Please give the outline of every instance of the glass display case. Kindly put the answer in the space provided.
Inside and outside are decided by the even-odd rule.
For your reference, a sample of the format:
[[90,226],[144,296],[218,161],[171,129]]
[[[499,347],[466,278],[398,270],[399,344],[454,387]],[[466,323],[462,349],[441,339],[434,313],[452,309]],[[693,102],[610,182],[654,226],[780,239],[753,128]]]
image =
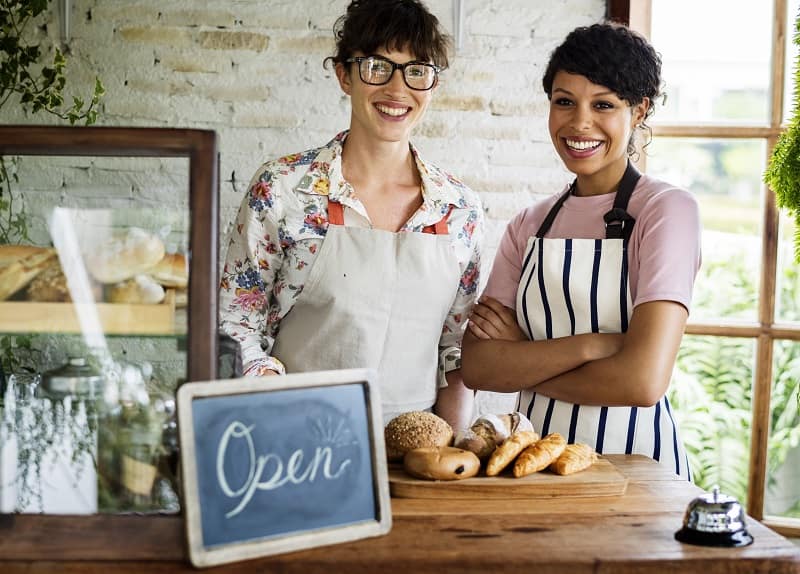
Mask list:
[[214,131],[147,128],[0,126],[0,354],[0,512],[36,512],[70,514],[134,512],[175,512],[179,510],[176,424],[174,394],[182,381],[217,379],[218,191],[217,139]]

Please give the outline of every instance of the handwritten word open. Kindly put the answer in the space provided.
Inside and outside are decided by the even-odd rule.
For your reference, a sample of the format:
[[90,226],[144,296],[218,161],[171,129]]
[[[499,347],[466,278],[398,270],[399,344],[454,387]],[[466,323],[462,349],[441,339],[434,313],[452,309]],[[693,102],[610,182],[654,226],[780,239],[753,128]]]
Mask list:
[[[254,442],[251,434],[256,425],[247,426],[239,421],[234,421],[227,427],[220,440],[217,451],[216,472],[219,485],[225,495],[231,498],[242,497],[237,506],[226,514],[226,518],[231,518],[244,510],[251,500],[257,490],[275,490],[289,482],[293,484],[301,484],[307,481],[312,482],[316,479],[321,469],[321,475],[323,480],[334,480],[341,476],[350,463],[351,459],[345,459],[336,470],[332,471],[332,451],[329,446],[316,447],[313,457],[303,469],[304,453],[301,448],[294,451],[285,463],[277,454],[256,455]],[[238,489],[231,488],[224,469],[228,444],[235,439],[247,441],[249,471],[244,484]],[[271,475],[265,477],[264,473],[269,461],[273,463],[274,470]]]

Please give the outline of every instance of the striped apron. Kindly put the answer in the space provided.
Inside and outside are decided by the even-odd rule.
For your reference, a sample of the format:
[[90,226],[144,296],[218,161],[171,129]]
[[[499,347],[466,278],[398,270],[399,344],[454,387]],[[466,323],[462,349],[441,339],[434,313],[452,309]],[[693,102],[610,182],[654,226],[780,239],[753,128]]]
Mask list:
[[[516,302],[518,322],[531,340],[551,339],[586,333],[626,333],[632,310],[632,301],[628,280],[627,246],[635,221],[625,210],[640,175],[630,162],[618,189],[612,210],[605,214],[606,239],[545,238],[562,205],[574,191],[575,184],[555,203],[535,235],[528,240]],[[580,405],[550,398],[532,390],[523,390],[519,395],[518,410],[525,412],[543,436],[551,432],[558,432],[567,438],[569,443],[582,442],[592,445],[599,454],[643,454],[658,461],[683,478],[691,479],[688,462],[666,395],[651,407],[629,407]]]

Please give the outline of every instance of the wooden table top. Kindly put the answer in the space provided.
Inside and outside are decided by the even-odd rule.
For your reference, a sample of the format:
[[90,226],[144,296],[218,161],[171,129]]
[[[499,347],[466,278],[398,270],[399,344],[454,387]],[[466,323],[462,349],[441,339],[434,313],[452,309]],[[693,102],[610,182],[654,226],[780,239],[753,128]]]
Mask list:
[[[519,500],[392,499],[393,526],[389,535],[225,565],[207,570],[229,574],[268,572],[308,574],[338,572],[424,574],[504,572],[637,574],[644,573],[743,573],[800,574],[800,548],[751,518],[746,526],[756,541],[744,548],[712,548],[681,544],[672,537],[681,526],[685,506],[703,491],[677,478],[651,460],[643,456],[609,455],[608,459],[630,480],[624,496]],[[0,571],[4,574],[139,572],[168,573],[195,572],[186,555],[182,518],[175,516],[104,516],[0,515]]]

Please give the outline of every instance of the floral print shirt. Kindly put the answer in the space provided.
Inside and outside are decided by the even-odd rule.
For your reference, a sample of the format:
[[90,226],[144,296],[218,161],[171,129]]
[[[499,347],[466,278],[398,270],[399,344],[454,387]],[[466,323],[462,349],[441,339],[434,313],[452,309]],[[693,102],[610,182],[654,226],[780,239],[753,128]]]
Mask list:
[[[328,228],[328,197],[342,203],[347,226],[372,227],[366,210],[351,186],[342,176],[341,159],[342,145],[348,134],[345,130],[325,146],[265,163],[255,174],[240,208],[231,234],[220,286],[220,326],[222,331],[239,343],[243,375],[258,375],[270,370],[285,373],[284,367],[278,358],[270,355],[282,319],[292,308],[303,288]],[[480,246],[483,229],[483,212],[477,194],[462,183],[435,166],[424,162],[412,144],[411,150],[422,180],[423,203],[399,232],[421,232],[425,226],[435,224],[453,207],[447,222],[452,248],[462,273],[456,296],[443,326],[440,342],[439,385],[444,387],[444,374],[460,367],[460,343],[469,313],[476,299],[479,282]]]

